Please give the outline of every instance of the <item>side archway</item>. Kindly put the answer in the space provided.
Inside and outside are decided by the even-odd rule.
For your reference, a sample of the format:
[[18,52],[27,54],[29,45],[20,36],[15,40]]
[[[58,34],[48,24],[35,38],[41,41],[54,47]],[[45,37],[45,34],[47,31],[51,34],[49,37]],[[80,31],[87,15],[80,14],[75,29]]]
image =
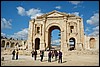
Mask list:
[[90,43],[89,47],[90,45],[90,49],[95,48],[95,44],[96,42],[95,38],[90,38],[89,43]]
[[2,40],[1,48],[2,47],[6,46],[5,45],[5,40]]
[[40,40],[41,39],[37,38],[35,40],[35,50],[39,50],[40,48]]
[[10,46],[8,41],[6,44],[6,48],[9,48]]
[[69,40],[69,47],[70,45],[69,50],[74,50],[75,48],[75,41],[76,43],[75,38],[71,37]]

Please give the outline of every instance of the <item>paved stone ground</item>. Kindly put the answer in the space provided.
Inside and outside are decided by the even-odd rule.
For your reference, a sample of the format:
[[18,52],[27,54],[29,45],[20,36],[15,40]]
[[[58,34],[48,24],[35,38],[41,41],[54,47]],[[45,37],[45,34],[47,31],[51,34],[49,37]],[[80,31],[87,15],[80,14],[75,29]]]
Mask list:
[[32,59],[31,54],[30,56],[20,55],[19,54],[19,59],[17,60],[12,60],[11,56],[12,58],[12,55],[1,55],[1,57],[4,57],[4,61],[1,61],[1,66],[99,66],[99,55],[82,55],[70,54],[65,57],[63,57],[63,63],[58,63],[58,61],[55,61],[55,58],[52,59],[52,62],[48,62],[47,59],[48,61],[48,57],[45,55],[42,63],[40,60],[39,54],[36,61]]

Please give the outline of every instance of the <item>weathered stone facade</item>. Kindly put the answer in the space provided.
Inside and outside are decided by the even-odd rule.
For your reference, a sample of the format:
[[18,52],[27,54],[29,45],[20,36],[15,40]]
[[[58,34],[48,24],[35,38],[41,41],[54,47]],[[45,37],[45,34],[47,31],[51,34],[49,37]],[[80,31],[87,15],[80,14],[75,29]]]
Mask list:
[[79,49],[84,49],[84,32],[83,23],[83,19],[78,16],[72,15],[74,14],[70,14],[59,12],[54,10],[54,11],[51,12],[38,17],[35,19],[30,20],[29,25],[28,45],[28,49],[33,50],[31,49],[42,50],[46,50],[44,49],[49,48],[51,47],[50,42],[51,42],[50,39],[51,31],[55,29],[59,29],[61,32],[61,49],[63,52],[68,50],[70,47],[69,41],[72,39],[73,41],[74,39],[74,49],[78,50]]
[[99,36],[95,37],[91,36],[85,36],[85,42],[84,46],[85,44],[85,49],[94,50],[99,50]]
[[27,43],[27,41],[25,40],[15,40],[5,39],[1,39],[1,48],[8,49],[12,49],[10,48],[15,49],[26,49]]
[[5,39],[1,39],[1,47],[4,48],[10,48],[17,49],[21,48],[30,50],[29,51],[29,55],[30,53],[30,51],[34,49],[37,50],[46,50],[47,48],[51,48],[51,34],[52,30],[56,29],[60,30],[61,34],[60,32],[61,36],[61,46],[60,44],[61,50],[63,53],[64,54],[71,48],[70,41],[73,41],[74,43],[73,47],[75,47],[72,49],[77,50],[94,50],[94,49],[98,50],[99,48],[99,36],[97,37],[91,37],[84,35],[84,30],[83,19],[78,16],[72,15],[74,14],[69,14],[61,12],[55,11],[55,10],[51,12],[38,17],[35,19],[30,20],[29,25],[28,39],[27,41],[21,40],[13,40]]

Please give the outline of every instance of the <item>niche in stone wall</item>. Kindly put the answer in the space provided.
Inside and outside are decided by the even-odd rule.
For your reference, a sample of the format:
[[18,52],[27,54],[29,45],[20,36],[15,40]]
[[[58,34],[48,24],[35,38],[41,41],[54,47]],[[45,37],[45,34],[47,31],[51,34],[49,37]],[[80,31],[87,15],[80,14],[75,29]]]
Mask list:
[[89,42],[90,44],[90,49],[95,48],[96,41],[95,38],[90,38]]
[[74,26],[70,26],[70,33],[72,33],[74,29]]
[[40,31],[40,27],[37,27],[37,32],[39,35]]
[[68,25],[69,23],[69,27],[70,33],[75,33],[73,34],[77,33],[77,23],[75,22],[69,22]]

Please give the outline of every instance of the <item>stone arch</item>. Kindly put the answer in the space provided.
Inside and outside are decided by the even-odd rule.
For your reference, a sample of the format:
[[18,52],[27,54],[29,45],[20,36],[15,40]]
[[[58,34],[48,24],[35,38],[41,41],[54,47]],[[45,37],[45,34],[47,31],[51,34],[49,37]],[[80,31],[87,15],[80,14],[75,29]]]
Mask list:
[[6,48],[9,48],[10,47],[10,43],[8,41],[6,44]]
[[40,48],[40,38],[35,38],[35,50],[39,50]]
[[69,40],[69,46],[70,46],[69,50],[74,50],[75,48],[76,42],[75,38],[71,37]]
[[50,27],[54,26],[58,26],[62,32],[63,31],[64,31],[60,24],[58,23],[52,23],[50,24],[46,27],[46,31],[48,31]]
[[11,42],[11,46],[9,47],[13,48],[15,43],[13,42]]
[[95,48],[96,41],[95,38],[90,38],[89,43],[90,43],[89,47],[90,45],[90,49]]
[[5,40],[2,40],[2,42],[1,47],[5,47]]
[[47,39],[46,42],[47,46],[46,44],[46,49],[49,48],[50,50],[51,47],[50,42],[51,44],[51,39],[50,34],[51,36],[51,30],[52,32],[55,28],[56,29],[60,30],[61,34],[61,44],[60,42],[61,46],[63,44],[62,40],[63,42],[62,38],[63,40],[62,32],[64,31],[60,24],[56,23],[53,23],[49,24],[46,28],[46,33],[47,31],[46,35]]

